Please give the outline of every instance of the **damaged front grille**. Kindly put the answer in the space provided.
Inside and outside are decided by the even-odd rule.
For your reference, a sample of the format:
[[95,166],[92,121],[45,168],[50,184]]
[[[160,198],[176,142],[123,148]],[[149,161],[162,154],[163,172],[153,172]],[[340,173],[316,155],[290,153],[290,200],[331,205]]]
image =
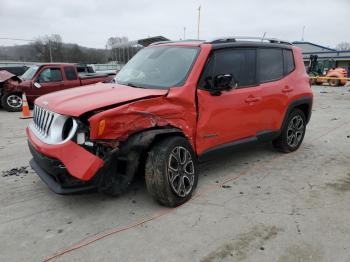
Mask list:
[[33,120],[35,128],[39,131],[41,135],[46,136],[48,135],[50,128],[54,118],[54,113],[35,105],[34,108]]

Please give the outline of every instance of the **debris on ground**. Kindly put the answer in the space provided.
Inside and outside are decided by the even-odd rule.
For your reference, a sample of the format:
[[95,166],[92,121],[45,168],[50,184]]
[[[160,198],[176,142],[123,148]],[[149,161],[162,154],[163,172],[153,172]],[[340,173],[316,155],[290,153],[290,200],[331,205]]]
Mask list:
[[340,118],[332,118],[331,121],[338,120]]
[[229,185],[221,185],[223,186],[221,187],[226,189],[227,188],[231,188],[231,186]]
[[22,166],[18,168],[13,168],[9,170],[5,171],[2,171],[2,177],[17,176],[24,175],[28,174],[28,170],[26,170],[30,167],[28,166]]
[[326,91],[320,91],[320,93],[329,93]]

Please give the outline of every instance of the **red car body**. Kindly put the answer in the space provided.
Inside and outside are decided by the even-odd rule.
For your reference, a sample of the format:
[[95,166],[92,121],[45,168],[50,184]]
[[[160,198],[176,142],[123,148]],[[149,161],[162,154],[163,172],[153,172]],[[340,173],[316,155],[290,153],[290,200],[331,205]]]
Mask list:
[[[240,141],[262,139],[268,139],[270,135],[278,134],[283,126],[287,114],[292,108],[297,107],[304,111],[308,122],[310,118],[313,95],[309,83],[309,79],[304,66],[300,49],[293,46],[288,48],[292,50],[295,63],[295,67],[293,71],[279,80],[258,84],[249,88],[239,88],[216,96],[205,90],[198,88],[198,83],[209,56],[213,51],[213,44],[194,41],[188,42],[165,43],[157,46],[182,46],[199,48],[199,53],[183,85],[160,90],[156,89],[141,89],[113,83],[82,87],[55,93],[40,97],[36,101],[36,105],[47,111],[77,118],[82,118],[89,127],[89,140],[94,142],[108,145],[111,149],[123,151],[121,145],[127,144],[130,139],[138,134],[146,134],[138,137],[139,142],[152,132],[166,132],[163,130],[174,130],[184,135],[199,158],[214,150]],[[26,129],[32,153],[55,159],[65,166],[70,176],[82,181],[91,181],[102,168],[108,160],[96,154],[73,141],[55,145],[46,144],[37,137],[30,127]],[[41,170],[36,163],[34,169]],[[66,192],[60,189],[55,192],[62,193]]]

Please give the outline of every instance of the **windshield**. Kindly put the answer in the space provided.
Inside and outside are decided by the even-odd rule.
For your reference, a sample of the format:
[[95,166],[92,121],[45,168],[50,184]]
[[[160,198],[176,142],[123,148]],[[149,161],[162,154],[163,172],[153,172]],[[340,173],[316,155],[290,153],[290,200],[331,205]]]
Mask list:
[[199,48],[195,47],[163,46],[165,47],[154,47],[146,48],[137,53],[122,69],[115,78],[115,82],[126,85],[144,88],[165,89],[171,87],[183,85],[192,66],[198,54]]
[[28,68],[26,72],[25,70],[25,73],[21,76],[19,77],[23,80],[31,80],[37,71],[39,67],[40,66],[32,66]]

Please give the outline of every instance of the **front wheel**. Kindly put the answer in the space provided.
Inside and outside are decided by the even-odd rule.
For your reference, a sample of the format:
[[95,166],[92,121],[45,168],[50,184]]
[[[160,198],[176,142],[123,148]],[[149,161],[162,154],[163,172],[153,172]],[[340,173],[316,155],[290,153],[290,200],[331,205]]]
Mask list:
[[287,153],[297,150],[300,146],[303,140],[305,134],[306,126],[306,119],[304,113],[299,109],[294,109],[289,115],[279,137],[273,141],[274,148],[275,147],[281,151]]
[[145,170],[145,178],[147,189],[154,199],[164,206],[173,207],[179,206],[191,198],[193,192],[197,186],[198,178],[198,167],[197,158],[190,144],[182,137],[177,136],[175,137],[165,138],[153,146],[148,155]]
[[8,93],[10,94],[6,94],[1,97],[1,104],[3,108],[9,112],[17,112],[21,111],[22,105],[23,103],[22,98],[20,93]]

